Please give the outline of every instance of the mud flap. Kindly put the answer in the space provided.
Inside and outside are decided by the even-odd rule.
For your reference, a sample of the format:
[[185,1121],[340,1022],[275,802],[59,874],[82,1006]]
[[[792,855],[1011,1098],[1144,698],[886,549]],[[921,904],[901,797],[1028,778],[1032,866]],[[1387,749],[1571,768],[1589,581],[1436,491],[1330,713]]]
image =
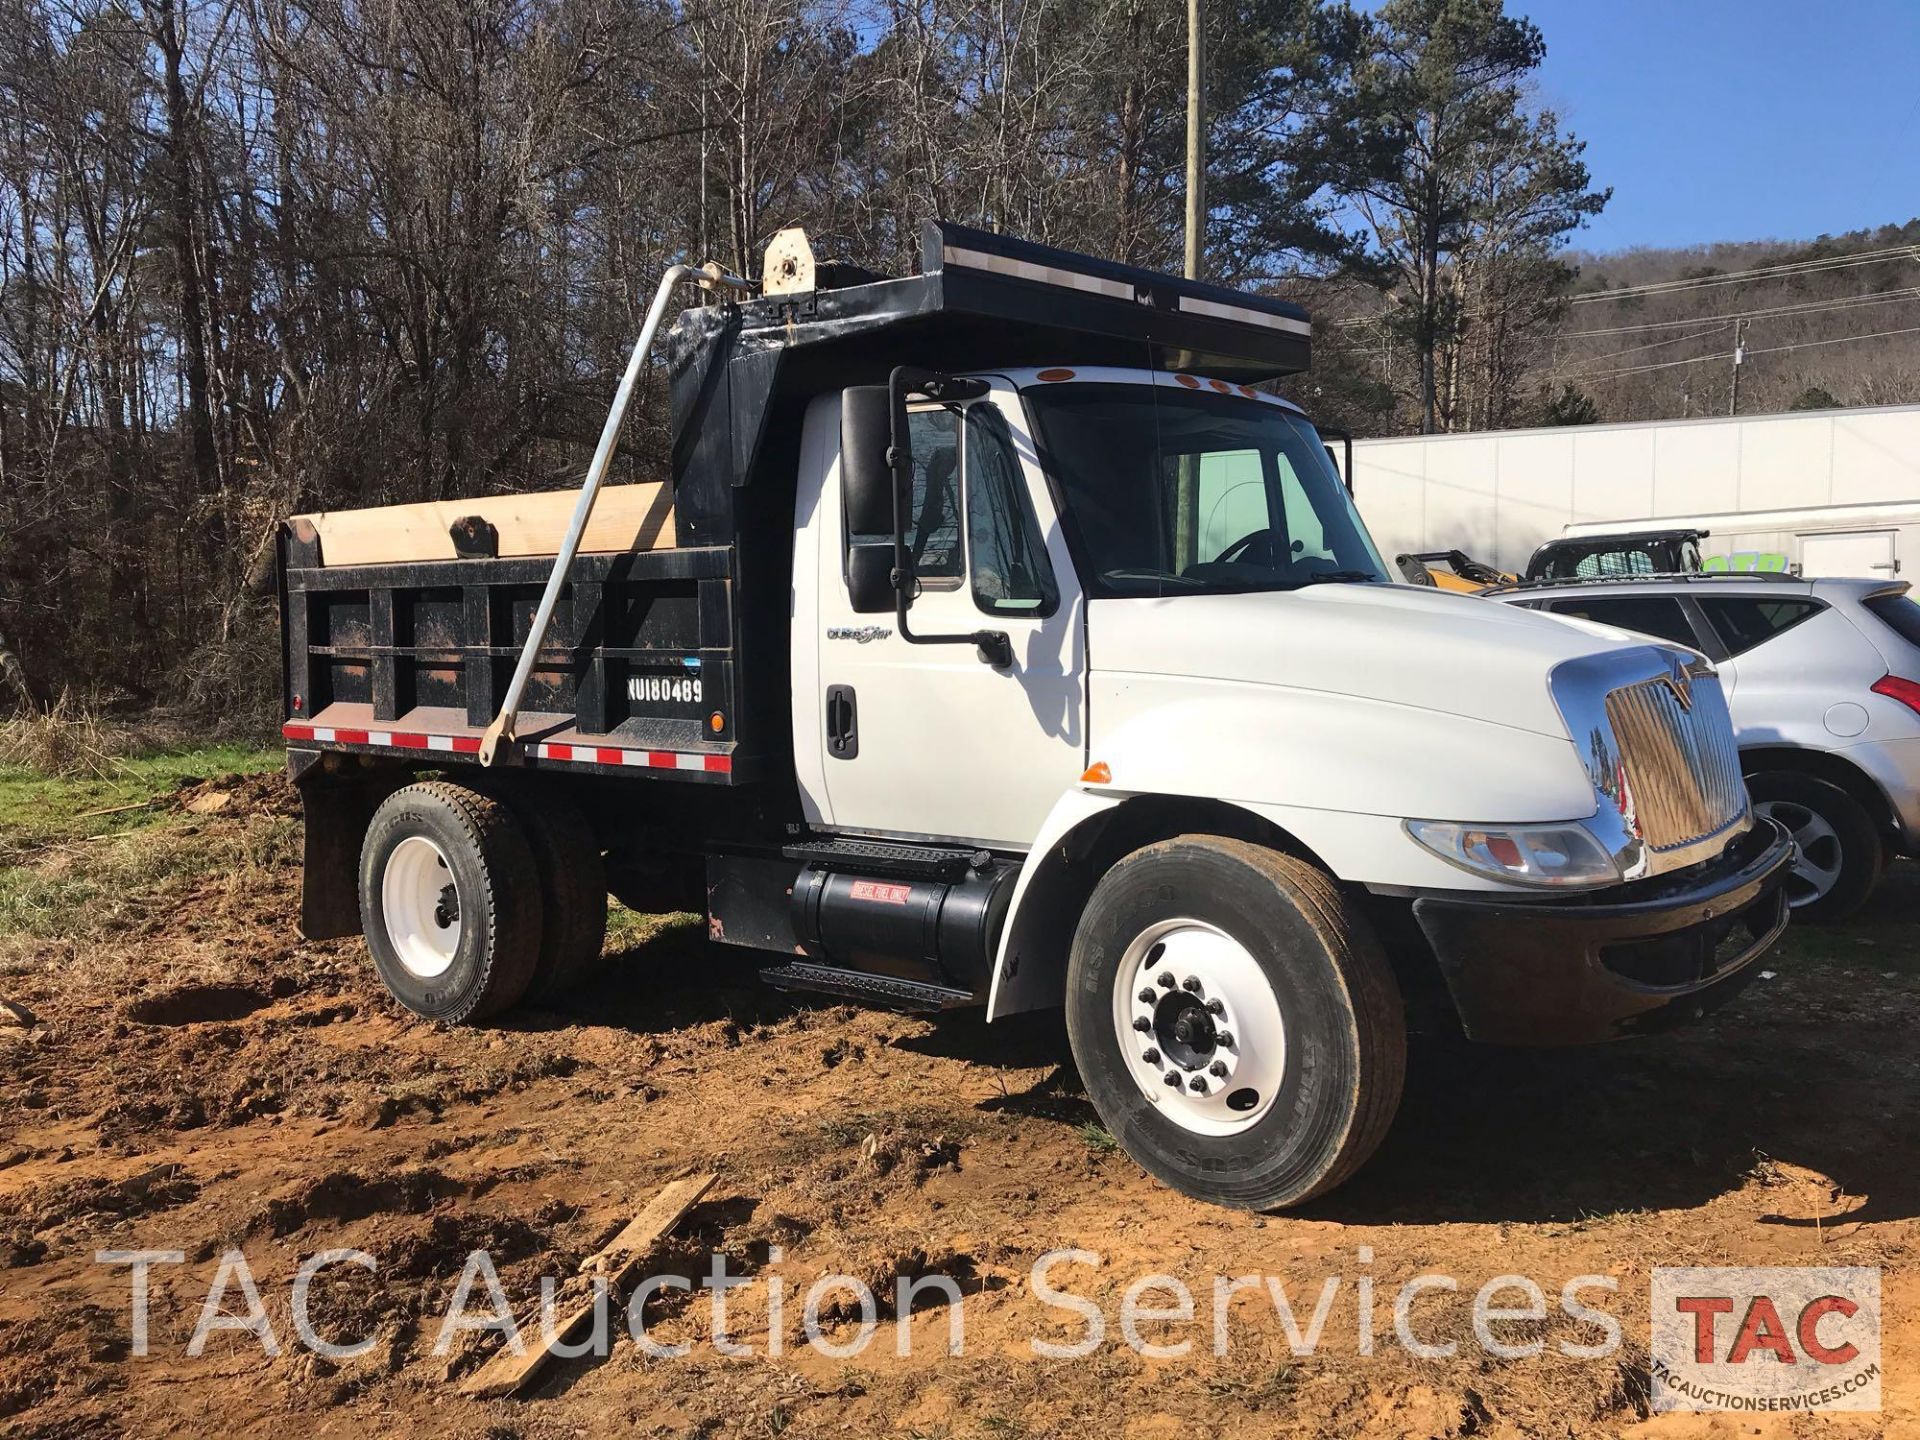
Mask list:
[[362,931],[358,892],[359,856],[370,819],[382,800],[395,788],[391,777],[345,779],[330,773],[317,752],[289,751],[289,769],[303,803],[304,841],[300,930],[305,939],[318,940],[351,937]]

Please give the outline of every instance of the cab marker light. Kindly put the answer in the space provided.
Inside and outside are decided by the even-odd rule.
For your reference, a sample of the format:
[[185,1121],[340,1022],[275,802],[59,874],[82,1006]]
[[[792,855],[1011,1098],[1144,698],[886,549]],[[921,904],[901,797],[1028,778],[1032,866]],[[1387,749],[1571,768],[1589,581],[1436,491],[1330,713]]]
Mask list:
[[1037,371],[1036,378],[1044,382],[1058,382],[1072,380],[1075,376],[1075,371],[1069,368],[1057,367]]
[[1085,770],[1081,778],[1082,784],[1105,785],[1112,783],[1112,774],[1110,766],[1105,761],[1096,761]]

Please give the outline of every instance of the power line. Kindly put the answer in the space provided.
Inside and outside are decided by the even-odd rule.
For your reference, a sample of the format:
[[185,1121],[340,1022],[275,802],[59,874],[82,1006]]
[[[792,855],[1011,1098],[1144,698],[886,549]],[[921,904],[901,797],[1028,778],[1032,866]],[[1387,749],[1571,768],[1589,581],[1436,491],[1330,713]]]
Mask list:
[[[1693,290],[1816,274],[1902,260],[1920,261],[1920,246],[1906,245],[1743,270],[1623,287],[1571,296],[1567,302],[1570,306],[1686,292]],[[1335,328],[1384,324],[1386,315],[1347,316],[1329,323]],[[1615,333],[1611,330],[1597,329],[1586,333]],[[1687,324],[1693,321],[1672,321],[1665,325]],[[1740,316],[1715,317],[1735,320]],[[1835,302],[1802,302],[1810,304],[1823,304]],[[1620,327],[1621,333],[1633,327]]]
[[[1920,333],[1920,326],[1911,326],[1858,335],[1833,337],[1760,348],[1747,348],[1748,357],[1903,335]],[[1583,372],[1577,377],[1584,380],[1610,379],[1672,368],[1731,359],[1734,352],[1730,350],[1696,357],[1638,365],[1597,372]],[[1548,378],[1556,378],[1565,372],[1555,369]]]
[[[1600,364],[1624,356],[1704,338],[1727,328],[1729,322],[1722,321],[1684,335],[1670,337],[1597,355],[1576,359],[1561,367],[1556,373],[1577,373],[1581,367]],[[1568,337],[1561,336],[1555,338],[1564,339]]]
[[1658,322],[1645,322],[1632,325],[1562,331],[1557,338],[1566,340],[1589,336],[1607,336],[1631,334],[1717,322],[1807,314],[1920,298],[1920,285],[1877,294],[1846,297],[1825,301],[1808,301],[1722,314],[1690,317]]
[[[1622,327],[1618,333],[1638,333],[1650,328],[1665,328],[1675,325],[1705,325],[1688,333],[1590,356],[1575,358],[1558,367],[1555,373],[1582,373],[1585,367],[1602,364],[1621,357],[1707,337],[1730,324],[1741,325],[1755,318],[1802,318],[1830,310],[1858,308],[1860,303],[1883,304],[1920,298],[1920,286],[1887,296],[1856,297],[1859,303],[1847,301],[1765,309],[1716,317],[1699,317],[1694,320],[1671,322],[1655,327]],[[1610,331],[1573,331],[1558,335],[1555,340],[1564,341],[1581,335],[1617,333]]]
[[1588,304],[1735,284],[1742,284],[1777,278],[1784,278],[1920,257],[1920,247],[1908,245],[1749,269],[1618,288],[1572,296],[1569,305]]

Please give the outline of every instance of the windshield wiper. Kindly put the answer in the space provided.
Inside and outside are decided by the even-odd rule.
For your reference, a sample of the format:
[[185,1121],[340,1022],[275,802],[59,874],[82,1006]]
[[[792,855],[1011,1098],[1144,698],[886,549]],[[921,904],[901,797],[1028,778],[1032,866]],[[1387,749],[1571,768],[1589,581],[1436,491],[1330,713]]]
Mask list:
[[1381,578],[1374,573],[1356,570],[1339,570],[1326,572],[1316,572],[1305,577],[1300,583],[1305,584],[1332,583],[1372,583]]

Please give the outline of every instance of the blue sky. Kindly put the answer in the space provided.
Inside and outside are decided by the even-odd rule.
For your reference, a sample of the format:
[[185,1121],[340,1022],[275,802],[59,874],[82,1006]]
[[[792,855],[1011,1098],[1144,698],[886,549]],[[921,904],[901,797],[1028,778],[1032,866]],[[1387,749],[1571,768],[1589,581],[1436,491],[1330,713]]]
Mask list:
[[1920,0],[1744,0],[1508,0],[1509,13],[1527,14],[1543,31],[1549,51],[1540,78],[1541,100],[1588,144],[1586,158],[1597,184],[1615,188],[1611,204],[1573,243],[1591,250],[1768,238],[1798,239],[1920,217]]

